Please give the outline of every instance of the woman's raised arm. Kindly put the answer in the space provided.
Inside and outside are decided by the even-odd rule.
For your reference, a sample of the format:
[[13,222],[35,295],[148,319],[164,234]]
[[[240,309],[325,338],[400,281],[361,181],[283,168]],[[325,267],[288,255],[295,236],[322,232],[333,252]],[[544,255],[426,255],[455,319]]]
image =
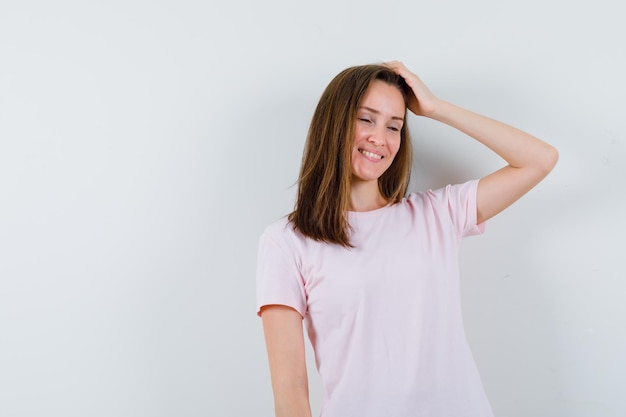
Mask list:
[[428,117],[446,124],[463,132],[489,148],[505,160],[509,165],[484,177],[479,181],[477,199],[477,220],[481,223],[496,215],[521,197],[541,181],[554,167],[558,159],[558,152],[554,147],[527,133],[508,125],[462,108],[437,98],[416,75],[411,72],[400,62],[395,61],[386,64],[403,77],[415,95],[409,99],[409,110],[418,115]]

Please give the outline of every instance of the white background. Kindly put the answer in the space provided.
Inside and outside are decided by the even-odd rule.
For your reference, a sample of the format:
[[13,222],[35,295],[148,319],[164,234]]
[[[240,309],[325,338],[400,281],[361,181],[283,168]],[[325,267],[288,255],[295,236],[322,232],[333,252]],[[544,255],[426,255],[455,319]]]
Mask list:
[[[520,127],[557,146],[562,157],[553,174],[516,205],[490,222],[484,236],[467,239],[462,249],[463,299],[467,333],[497,417],[608,417],[625,415],[626,359],[626,286],[624,269],[626,130],[626,33],[617,0],[435,1],[179,1],[0,1],[0,416],[272,416],[273,405],[260,319],[255,316],[255,274],[257,239],[266,224],[291,211],[302,148],[312,111],[324,87],[336,73],[349,66],[398,59],[406,62],[441,98]],[[410,121],[416,147],[413,191],[481,176],[503,165],[497,157],[450,129],[413,116]],[[314,369],[310,369],[313,414],[319,413],[321,386]]]

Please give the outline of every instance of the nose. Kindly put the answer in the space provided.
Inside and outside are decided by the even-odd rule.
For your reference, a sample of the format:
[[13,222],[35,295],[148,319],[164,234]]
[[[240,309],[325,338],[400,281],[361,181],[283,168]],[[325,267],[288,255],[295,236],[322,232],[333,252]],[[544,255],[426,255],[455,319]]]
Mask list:
[[368,137],[368,142],[377,147],[382,146],[384,143],[384,133],[383,129],[382,129],[378,127],[372,129],[369,136]]

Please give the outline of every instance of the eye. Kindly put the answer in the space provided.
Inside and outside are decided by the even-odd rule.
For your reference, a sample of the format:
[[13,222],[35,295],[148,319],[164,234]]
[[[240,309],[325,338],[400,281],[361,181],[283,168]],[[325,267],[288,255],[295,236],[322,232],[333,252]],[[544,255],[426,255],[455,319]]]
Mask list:
[[371,120],[370,119],[365,117],[360,117],[362,118],[358,118],[358,120],[366,123],[371,123]]
[[388,129],[394,132],[398,132],[401,130],[398,127],[394,126],[389,126]]

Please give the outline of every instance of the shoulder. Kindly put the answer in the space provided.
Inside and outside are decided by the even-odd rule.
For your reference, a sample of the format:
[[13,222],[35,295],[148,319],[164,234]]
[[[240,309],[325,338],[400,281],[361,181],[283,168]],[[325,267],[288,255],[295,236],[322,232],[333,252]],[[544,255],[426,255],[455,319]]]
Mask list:
[[475,223],[476,219],[476,198],[478,183],[479,180],[473,180],[458,184],[453,184],[437,189],[414,193],[409,194],[401,203],[407,206],[414,216],[421,216],[428,220],[449,219],[455,224],[468,224]]
[[443,219],[447,225],[448,224],[452,225],[454,229],[461,236],[467,236],[484,233],[484,225],[477,225],[477,206],[476,202],[478,185],[479,180],[475,179],[461,184],[448,185],[442,188],[419,193],[413,193],[406,198],[407,204],[411,205],[415,213],[420,213],[426,220],[441,224]]
[[279,246],[285,249],[291,247],[298,246],[298,242],[306,239],[299,231],[295,229],[294,225],[289,221],[288,216],[284,216],[266,226],[262,233],[260,238],[261,242],[265,242],[270,241]]
[[279,236],[289,232],[289,229],[292,229],[291,224],[288,219],[288,216],[285,216],[267,225],[263,231],[262,236]]
[[402,202],[403,204],[416,205],[436,205],[452,201],[465,200],[465,199],[475,197],[479,179],[475,179],[459,184],[449,184],[444,187],[436,189],[430,189],[426,191],[414,192],[408,195]]

